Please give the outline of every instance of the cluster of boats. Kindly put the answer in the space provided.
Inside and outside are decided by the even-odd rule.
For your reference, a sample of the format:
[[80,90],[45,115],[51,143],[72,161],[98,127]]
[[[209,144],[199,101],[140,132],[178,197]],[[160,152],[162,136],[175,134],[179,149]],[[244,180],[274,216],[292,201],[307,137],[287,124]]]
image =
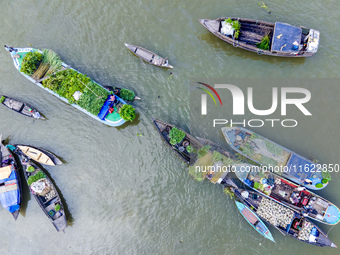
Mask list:
[[33,196],[44,213],[49,219],[57,230],[58,231],[63,231],[67,226],[66,216],[63,204],[56,188],[46,172],[41,166],[42,165],[54,166],[62,164],[62,161],[55,155],[48,151],[30,146],[22,145],[10,145],[4,146],[0,135],[0,201],[3,207],[12,214],[15,220],[18,218],[21,206],[22,196],[22,181],[20,171],[21,170],[32,196]]
[[[330,179],[329,173],[324,170],[318,175],[309,176],[305,167],[299,168],[300,164],[315,165],[313,162],[279,145],[244,128],[227,127],[221,129],[234,154],[211,141],[193,136],[182,130],[185,135],[183,139],[176,144],[170,143],[173,136],[172,130],[176,126],[157,120],[153,120],[154,125],[163,139],[189,166],[189,172],[198,182],[206,179],[215,184],[221,184],[237,198],[236,205],[242,215],[253,228],[259,233],[270,240],[275,242],[265,223],[271,225],[284,235],[289,236],[303,242],[322,247],[337,247],[320,228],[309,219],[315,220],[328,225],[336,225],[340,220],[340,210],[335,204],[312,192],[307,188],[316,189],[325,188],[317,185],[319,183],[327,184]],[[274,158],[277,165],[298,164],[296,172],[308,176],[303,178],[296,178],[297,174],[293,171],[280,175],[269,169],[264,169],[266,163],[274,163]],[[240,188],[231,176],[234,172],[238,180],[249,189]],[[243,163],[235,157],[235,152],[253,163]],[[305,180],[311,177],[311,182]],[[221,169],[228,169],[228,171],[221,171]]]

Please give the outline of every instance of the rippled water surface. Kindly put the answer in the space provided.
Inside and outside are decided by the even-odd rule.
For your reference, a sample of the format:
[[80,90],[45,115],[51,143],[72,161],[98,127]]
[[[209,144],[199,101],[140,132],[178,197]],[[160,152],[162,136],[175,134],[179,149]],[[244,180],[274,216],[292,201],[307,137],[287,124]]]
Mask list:
[[[334,0],[286,2],[275,0],[266,2],[271,10],[270,15],[253,0],[232,1],[228,0],[185,0],[67,1],[55,0],[7,1],[1,0],[0,19],[0,43],[18,47],[48,48],[57,52],[65,62],[102,84],[132,89],[143,100],[132,102],[138,113],[138,121],[120,128],[107,127],[62,102],[28,81],[16,71],[6,50],[0,50],[0,93],[30,102],[48,117],[48,121],[33,121],[0,106],[0,133],[12,143],[26,143],[47,149],[62,157],[68,163],[58,167],[45,167],[61,191],[69,212],[66,233],[57,233],[25,187],[23,209],[16,223],[4,209],[0,208],[0,254],[339,254],[336,249],[314,247],[283,236],[271,227],[276,244],[262,238],[244,221],[231,200],[223,194],[222,187],[205,182],[197,183],[187,174],[185,165],[165,145],[152,125],[151,118],[155,117],[189,130],[190,126],[189,88],[193,79],[262,78],[278,79],[285,78],[304,78],[319,79],[320,84],[304,85],[313,93],[309,108],[314,117],[304,120],[296,129],[270,128],[266,127],[256,130],[261,134],[307,157],[317,157],[321,162],[339,163],[339,89],[337,81],[334,86],[324,86],[322,78],[338,78],[340,62],[339,37],[339,2]],[[212,35],[198,22],[198,18],[216,18],[221,16],[243,17],[269,21],[281,21],[313,28],[321,31],[321,43],[318,54],[309,59],[286,59],[261,56],[232,47]],[[141,45],[169,58],[174,67],[172,71],[148,65],[132,55],[125,47],[124,43]],[[194,135],[208,138],[225,146],[222,134],[203,126],[191,127]],[[340,206],[339,191],[340,181],[333,174],[334,180],[320,194]],[[335,244],[340,245],[340,226],[332,228],[321,225]],[[264,82],[256,88],[264,90],[273,86],[270,82]]]

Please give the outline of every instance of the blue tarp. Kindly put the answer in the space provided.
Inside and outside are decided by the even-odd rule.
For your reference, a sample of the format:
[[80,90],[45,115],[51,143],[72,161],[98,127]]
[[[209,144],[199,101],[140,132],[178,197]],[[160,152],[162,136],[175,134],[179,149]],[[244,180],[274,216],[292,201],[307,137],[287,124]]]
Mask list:
[[111,96],[110,94],[107,99],[104,103],[101,109],[99,115],[98,113],[98,117],[102,120],[104,120],[109,111],[111,103],[113,102],[111,101],[109,101]]
[[[312,180],[313,182],[313,175],[317,173],[311,171],[313,168],[315,172],[316,171],[317,171],[316,165],[310,161],[300,157],[297,155],[293,153],[290,159],[287,164],[289,174],[293,175],[296,178],[301,180],[308,179]],[[317,183],[321,181],[317,178]]]
[[276,22],[275,24],[271,50],[273,51],[290,52],[298,52],[298,50],[293,48],[294,46],[293,44],[296,40],[300,45],[301,39],[302,30],[300,27],[296,27],[285,23]]
[[[0,193],[0,201],[3,207],[5,208],[12,213],[20,208],[19,203],[20,197],[20,193],[19,189],[15,190],[9,191],[2,193]],[[17,178],[15,170],[13,170],[8,178],[1,180],[2,183],[7,183],[8,185],[8,182],[17,184]]]

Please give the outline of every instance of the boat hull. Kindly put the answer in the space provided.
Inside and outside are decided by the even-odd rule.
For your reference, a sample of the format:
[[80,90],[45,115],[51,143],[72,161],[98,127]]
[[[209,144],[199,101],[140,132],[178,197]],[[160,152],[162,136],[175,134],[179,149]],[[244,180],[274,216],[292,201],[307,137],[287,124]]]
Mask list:
[[[20,71],[21,66],[18,59],[18,58],[13,57],[19,53],[25,53],[35,50],[32,48],[14,48],[13,47],[14,51],[10,52],[14,65],[19,72],[26,78],[33,83],[51,94],[55,96],[64,102],[68,104],[69,104],[69,103],[67,99],[58,95],[58,94],[51,90],[47,88],[43,87],[41,83],[35,81],[34,79],[27,75],[21,72]],[[82,112],[96,120],[106,125],[115,127],[123,125],[126,121],[122,118],[116,121],[105,120],[107,119],[102,120],[97,116],[90,113],[76,104],[70,104],[72,106],[78,110]],[[62,63],[63,68],[68,68],[80,73],[80,72],[66,64],[67,63]],[[125,105],[126,103],[123,99],[116,96],[117,100]],[[103,87],[104,88],[103,86],[95,82],[98,85]]]

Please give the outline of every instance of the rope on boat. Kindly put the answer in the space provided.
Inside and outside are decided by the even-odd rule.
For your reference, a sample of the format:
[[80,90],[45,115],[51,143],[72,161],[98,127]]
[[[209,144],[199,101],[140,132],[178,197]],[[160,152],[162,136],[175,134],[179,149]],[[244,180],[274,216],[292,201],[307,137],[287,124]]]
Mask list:
[[[239,41],[238,40],[234,40],[233,45],[233,46],[237,48],[239,45]],[[237,41],[237,45],[236,43]]]
[[264,54],[263,53],[263,51],[261,50],[257,50],[257,54],[260,55]]
[[329,233],[333,228],[334,227],[336,226],[334,224],[329,230],[327,233],[327,237]]
[[94,91],[90,89],[87,85],[77,78],[75,78],[79,81],[86,87],[94,94],[99,98],[102,98],[102,96],[97,95]]

